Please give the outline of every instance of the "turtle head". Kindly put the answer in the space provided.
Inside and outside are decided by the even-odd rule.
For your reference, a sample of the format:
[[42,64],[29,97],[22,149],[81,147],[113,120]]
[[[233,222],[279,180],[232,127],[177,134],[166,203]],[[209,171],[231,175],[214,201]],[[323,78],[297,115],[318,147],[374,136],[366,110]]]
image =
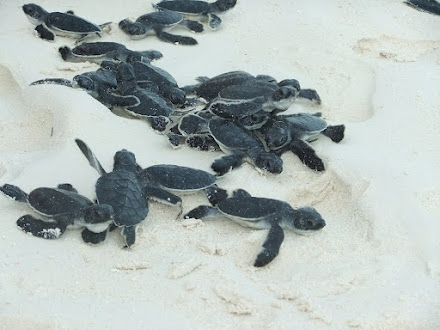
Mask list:
[[22,8],[27,17],[30,21],[32,23],[36,25],[38,25],[42,23],[46,18],[48,14],[48,12],[46,11],[40,6],[36,4],[30,3],[32,4],[26,4],[22,6]]
[[238,121],[240,125],[249,130],[252,130],[260,128],[268,121],[269,117],[268,113],[264,111],[260,111],[258,112],[253,114],[239,119]]
[[224,12],[228,10],[233,8],[236,5],[237,1],[238,0],[217,0],[215,3],[216,6],[219,11]]
[[296,89],[298,94],[301,89],[299,82],[295,79],[285,79],[281,81],[278,84],[279,87],[290,86]]
[[288,228],[300,234],[306,234],[323,228],[326,224],[324,220],[320,214],[312,207],[304,207],[297,209],[290,209],[290,215],[289,220],[285,220],[284,223]]
[[262,75],[257,75],[256,78],[258,80],[264,82],[270,83],[277,84],[277,80],[273,77],[269,75],[264,75],[264,74]]
[[135,81],[135,73],[132,65],[128,63],[121,62],[118,66],[117,68],[117,72],[116,77],[118,83],[128,81]]
[[166,94],[164,96],[171,101],[172,104],[178,106],[182,106],[184,105],[186,100],[186,96],[185,92],[181,89],[177,87],[170,87],[170,88],[166,90]]
[[272,106],[281,111],[283,111],[287,110],[294,101],[297,96],[299,92],[299,91],[296,87],[288,86],[282,86],[273,92],[271,99]]
[[135,155],[131,152],[125,149],[116,152],[114,158],[114,171],[123,170],[133,172],[133,173],[137,171],[137,167]]
[[87,208],[84,212],[84,219],[87,224],[103,224],[107,223],[110,224],[113,220],[114,212],[113,208],[109,205],[105,204],[100,204],[96,205],[93,205]]
[[282,172],[283,168],[283,163],[282,159],[278,156],[272,153],[267,152],[263,151],[265,152],[260,152],[256,157],[254,161],[255,165],[259,168],[263,170],[271,173],[278,174]]
[[100,66],[104,69],[110,71],[114,73],[118,72],[117,71],[118,64],[112,61],[106,60],[105,60],[101,62]]
[[265,135],[265,140],[267,147],[271,150],[276,150],[284,146],[291,141],[291,136],[289,128],[287,123],[283,121],[276,121],[273,125],[267,132]]
[[87,93],[92,94],[98,91],[96,87],[97,87],[94,80],[87,76],[83,75],[79,74],[81,75],[76,75],[73,79],[73,81],[72,86],[76,88],[80,88],[85,90]]
[[120,20],[119,25],[120,29],[124,31],[126,34],[130,35],[132,39],[140,39],[144,37],[151,28],[152,27],[147,27],[147,24],[143,24],[139,22],[133,22],[128,19],[125,19],[121,21]]

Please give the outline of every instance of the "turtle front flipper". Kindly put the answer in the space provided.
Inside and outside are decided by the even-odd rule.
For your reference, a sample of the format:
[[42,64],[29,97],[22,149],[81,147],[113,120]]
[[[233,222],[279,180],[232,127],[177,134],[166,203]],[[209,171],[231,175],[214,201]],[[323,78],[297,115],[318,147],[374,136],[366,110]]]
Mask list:
[[135,106],[139,105],[140,101],[138,97],[131,95],[123,96],[112,93],[109,89],[103,86],[99,88],[98,93],[98,100],[102,103],[110,106],[129,107]]
[[75,139],[75,141],[77,145],[80,149],[83,154],[87,159],[88,160],[90,165],[97,170],[100,175],[102,175],[106,174],[106,172],[102,166],[99,161],[89,147],[83,141],[79,139]]
[[13,199],[18,202],[27,203],[28,201],[28,194],[26,193],[18,187],[13,185],[7,184],[4,185],[0,187],[0,192],[4,194],[6,196]]
[[30,215],[24,215],[17,220],[17,226],[21,228],[25,233],[30,233],[34,236],[46,239],[56,239],[62,235],[66,231],[67,226],[64,222],[52,221],[45,221],[35,218]]
[[196,45],[198,42],[194,38],[190,37],[183,36],[171,34],[160,29],[156,29],[155,31],[158,38],[163,41],[176,44],[187,45]]
[[298,95],[299,98],[303,98],[308,99],[308,100],[318,102],[316,103],[321,104],[321,100],[319,95],[316,90],[310,89],[301,89]]
[[214,14],[210,13],[208,15],[208,23],[210,27],[211,28],[215,30],[216,29],[219,27],[222,21],[220,17]]
[[186,214],[184,215],[184,219],[192,218],[197,219],[203,220],[209,218],[217,217],[222,215],[222,214],[217,208],[210,206],[206,205],[202,205],[195,208]]
[[45,84],[54,84],[68,87],[72,87],[72,81],[67,79],[61,78],[45,78],[47,79],[38,80],[31,83],[30,86]]
[[297,140],[291,143],[290,148],[293,153],[298,156],[303,163],[310,168],[317,171],[324,171],[325,169],[323,161],[317,156],[313,148],[306,142],[302,140]]
[[338,143],[339,142],[344,138],[345,126],[343,125],[329,125],[323,132],[322,130],[322,134],[328,137],[334,142]]
[[145,192],[147,196],[147,198],[163,203],[170,205],[179,206],[181,206],[182,201],[181,198],[169,192],[168,192],[161,188],[150,184],[145,185]]
[[185,27],[194,32],[200,33],[204,31],[204,29],[203,24],[200,23],[196,21],[185,19],[183,19],[179,24]]
[[121,235],[123,236],[125,241],[126,247],[130,247],[135,243],[136,235],[136,226],[125,226],[127,227],[123,227],[121,231]]
[[35,30],[39,38],[50,41],[53,41],[55,37],[54,33],[53,33],[43,25],[41,24],[37,26],[36,26]]
[[105,240],[107,236],[109,230],[108,229],[100,233],[96,233],[89,230],[90,229],[85,228],[82,232],[81,235],[84,242],[92,244],[97,244]]
[[431,14],[440,15],[440,4],[438,1],[432,0],[404,0],[404,3],[409,6],[415,9],[420,11],[429,13]]
[[274,260],[277,255],[279,254],[279,250],[282,243],[284,239],[284,231],[279,225],[275,223],[276,224],[272,224],[265,241],[262,245],[263,249],[258,255],[253,266],[257,267],[261,267],[265,266]]
[[231,170],[238,167],[242,165],[244,157],[244,154],[239,153],[235,153],[233,154],[225,155],[220,157],[220,158],[215,159],[211,166],[212,170],[214,170],[218,176],[221,176],[225,174]]

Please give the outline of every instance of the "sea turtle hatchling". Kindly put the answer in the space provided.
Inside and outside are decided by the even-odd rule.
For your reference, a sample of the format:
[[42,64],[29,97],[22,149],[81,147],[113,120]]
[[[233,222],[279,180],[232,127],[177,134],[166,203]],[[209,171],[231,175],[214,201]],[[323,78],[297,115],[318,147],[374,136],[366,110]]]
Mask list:
[[179,13],[171,11],[162,11],[158,12],[153,12],[141,16],[134,22],[128,19],[125,19],[119,22],[119,26],[122,31],[131,36],[132,39],[140,39],[145,37],[150,34],[155,34],[160,40],[172,43],[186,45],[194,45],[198,42],[194,39],[195,38],[171,34],[165,31],[170,29],[178,25],[182,25],[194,32],[203,32],[203,26],[201,23],[184,19]]
[[254,263],[254,267],[262,267],[272,262],[279,253],[280,247],[284,239],[284,233],[283,229],[290,229],[299,234],[304,234],[322,229],[326,224],[321,215],[313,207],[304,207],[296,209],[292,208],[288,203],[280,200],[257,197],[252,197],[249,193],[241,189],[237,189],[231,197],[222,200],[218,198],[218,203],[212,206],[204,205],[199,206],[187,213],[183,218],[194,218],[203,220],[208,218],[222,216],[226,217],[244,227],[248,227],[256,229],[269,229],[268,234],[262,246],[262,250],[258,255]]
[[84,42],[72,49],[66,46],[58,48],[58,50],[63,59],[68,62],[83,62],[87,61],[91,62],[95,62],[99,64],[104,60],[113,60],[127,62],[139,61],[148,62],[161,58],[163,56],[161,52],[155,50],[135,51],[127,49],[124,45],[114,42]]
[[105,239],[107,233],[107,229],[112,222],[113,210],[109,205],[97,205],[85,197],[81,195],[69,184],[61,184],[56,188],[41,187],[33,190],[28,194],[15,185],[6,184],[0,187],[0,192],[18,202],[26,203],[35,211],[48,219],[47,221],[38,219],[30,215],[24,215],[17,220],[17,224],[22,230],[35,236],[47,239],[55,239],[62,235],[68,227],[85,227],[82,232],[82,237],[85,242],[95,244],[100,242]]
[[123,96],[115,93],[118,86],[115,73],[111,70],[101,68],[96,71],[87,72],[74,76],[72,80],[61,78],[47,78],[33,82],[29,85],[55,84],[69,87],[78,88],[86,91],[90,95],[106,106],[111,108],[114,107],[127,107],[139,104],[139,99],[133,95],[127,96]]
[[273,152],[279,155],[287,151],[291,151],[300,158],[303,163],[310,168],[320,172],[325,169],[323,161],[316,154],[314,150],[309,143],[317,139],[319,134],[327,136],[334,142],[339,143],[344,137],[345,125],[329,125],[324,119],[320,118],[321,113],[310,114],[306,113],[298,113],[296,114],[276,116],[260,129],[259,133],[265,141],[267,148]]
[[222,21],[216,14],[225,12],[233,8],[236,4],[238,0],[218,0],[214,2],[210,3],[205,1],[191,0],[183,1],[178,0],[176,1],[162,1],[158,3],[153,5],[155,9],[160,10],[168,10],[178,12],[183,15],[188,16],[197,16],[208,21],[209,26],[213,29],[218,28]]
[[35,30],[40,38],[51,41],[55,39],[55,35],[63,36],[67,36],[81,40],[89,36],[97,35],[98,37],[102,32],[102,27],[110,23],[106,23],[101,25],[97,25],[86,20],[78,16],[74,15],[72,11],[69,11],[65,13],[57,12],[53,12],[49,13],[40,6],[33,3],[22,5],[22,8],[24,12],[31,23],[37,25]]
[[[280,157],[270,152],[266,152],[263,145],[260,140],[251,133],[233,122],[219,117],[214,117],[209,120],[208,127],[209,134],[215,141],[226,155],[224,155],[214,161],[211,167],[219,176],[226,174],[229,171],[242,165],[243,161],[246,160],[255,166],[255,167],[264,171],[276,174],[281,173],[283,168],[283,162]],[[198,139],[194,143],[201,140],[203,144],[203,139]],[[198,145],[189,145],[196,148]]]
[[112,206],[114,213],[113,219],[115,225],[122,228],[121,234],[124,238],[127,247],[131,246],[135,243],[136,233],[135,227],[146,218],[149,212],[148,199],[152,198],[168,204],[177,205],[181,206],[181,199],[157,186],[151,184],[142,179],[139,175],[135,155],[131,152],[125,149],[116,152],[114,156],[114,163],[112,172],[107,173],[89,147],[81,139],[75,139],[76,143],[92,167],[96,169],[101,176],[97,181],[95,187],[95,191],[98,204],[106,204]]

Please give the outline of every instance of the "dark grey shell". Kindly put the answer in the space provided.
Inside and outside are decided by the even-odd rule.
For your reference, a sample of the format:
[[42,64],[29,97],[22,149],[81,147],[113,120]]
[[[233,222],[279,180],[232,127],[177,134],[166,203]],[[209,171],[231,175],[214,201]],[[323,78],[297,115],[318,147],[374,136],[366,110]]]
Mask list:
[[220,118],[212,118],[209,122],[209,130],[211,134],[218,144],[224,147],[229,150],[241,150],[245,151],[254,148],[260,148],[262,147],[257,139],[253,137],[250,133],[238,126],[234,122],[230,121]]
[[112,206],[114,211],[114,221],[117,226],[132,226],[137,224],[144,220],[148,214],[148,203],[144,192],[136,175],[128,171],[120,170],[105,174],[99,178],[96,184],[96,196],[99,204],[107,204]]
[[217,205],[218,209],[223,213],[230,216],[242,218],[243,220],[254,221],[260,220],[270,215],[278,214],[289,205],[285,202],[277,200],[265,198],[251,197],[240,197],[236,198],[229,198],[222,201]]
[[64,213],[74,213],[93,204],[93,202],[78,193],[56,188],[47,188],[44,187],[35,189],[28,194],[28,202],[31,207],[41,214],[49,217]]
[[191,191],[202,190],[215,184],[216,176],[202,170],[182,166],[162,164],[164,165],[156,165],[143,169],[138,176],[147,178],[150,182],[155,184],[164,189],[182,191]]
[[240,100],[244,101],[249,100],[256,98],[263,97],[270,97],[277,88],[277,86],[271,83],[252,80],[245,83],[239,85],[235,85],[229,86],[225,88],[219,92],[219,98],[227,100]]
[[145,90],[140,89],[127,94],[136,96],[140,102],[138,105],[132,106],[127,108],[128,111],[132,112],[136,115],[151,117],[155,117],[160,116],[169,117],[174,110],[172,106],[165,100],[161,96],[156,93]]
[[45,21],[46,25],[53,28],[61,31],[79,33],[85,33],[83,34],[98,32],[96,33],[102,32],[99,26],[86,20],[82,18],[68,13],[53,12],[48,15]]
[[256,79],[253,75],[243,71],[233,71],[221,74],[203,82],[197,87],[196,92],[197,95],[204,98],[209,101],[217,97],[220,91],[229,86],[242,84],[250,80]]
[[80,56],[84,56],[88,57],[93,56],[98,56],[102,55],[122,49],[128,49],[124,45],[114,42],[85,42],[75,47],[71,50],[75,55]]
[[166,71],[156,66],[150,65],[145,63],[137,62],[132,62],[131,64],[134,70],[135,76],[137,81],[152,81],[158,85],[158,86],[169,85],[177,87],[177,81]]
[[278,116],[278,118],[288,121],[290,127],[296,131],[303,132],[307,134],[314,133],[318,133],[324,131],[328,126],[327,122],[323,119],[319,117],[312,114],[302,113],[282,116]]
[[157,12],[154,12],[143,15],[139,17],[136,21],[141,23],[147,26],[166,26],[170,27],[175,25],[181,22],[183,18],[178,12],[170,11],[161,11]]
[[156,4],[157,9],[175,11],[180,13],[189,14],[193,14],[193,15],[206,13],[209,9],[209,3],[202,1],[163,1]]

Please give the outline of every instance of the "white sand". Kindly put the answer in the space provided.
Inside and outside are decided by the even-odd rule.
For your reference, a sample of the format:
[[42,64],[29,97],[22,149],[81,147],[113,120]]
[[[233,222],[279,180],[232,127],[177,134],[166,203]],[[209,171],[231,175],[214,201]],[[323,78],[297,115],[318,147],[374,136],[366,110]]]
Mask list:
[[[267,232],[245,229],[225,219],[202,222],[176,220],[178,210],[152,202],[148,218],[139,226],[137,242],[130,251],[122,250],[123,240],[116,230],[101,244],[93,247],[82,242],[79,231],[69,231],[53,242],[28,236],[15,227],[16,219],[30,210],[25,206],[0,197],[0,248],[0,329],[114,328],[236,328],[317,329],[321,328],[402,329],[440,329],[440,133],[440,17],[414,11],[399,0],[341,1],[262,1],[240,0],[236,8],[226,14],[221,29],[195,36],[200,44],[192,48],[166,44],[153,37],[133,42],[116,27],[101,40],[122,42],[132,49],[159,49],[165,56],[156,64],[172,73],[181,85],[193,83],[197,75],[211,76],[234,69],[270,74],[279,79],[296,77],[305,88],[316,88],[324,102],[320,108],[300,101],[288,111],[322,111],[328,121],[347,124],[346,137],[339,145],[323,138],[313,144],[328,170],[318,174],[303,166],[295,155],[284,154],[284,172],[277,176],[263,176],[247,165],[223,177],[218,184],[229,189],[243,187],[254,195],[283,199],[295,206],[314,205],[328,222],[324,230],[304,238],[288,231],[279,256],[263,270],[251,267]],[[97,173],[89,166],[73,141],[76,137],[86,141],[106,168],[111,168],[114,152],[124,147],[135,153],[141,165],[173,163],[207,169],[218,153],[204,153],[184,148],[172,150],[164,137],[157,134],[142,121],[119,118],[84,92],[56,85],[28,87],[29,82],[46,77],[72,78],[77,73],[96,69],[97,65],[64,63],[57,52],[58,46],[74,44],[70,39],[58,37],[53,44],[34,37],[33,28],[21,10],[22,1],[4,1],[0,3],[0,184],[13,183],[27,191],[68,181],[91,199]],[[89,1],[45,1],[38,2],[50,11],[74,10],[77,14],[98,23],[136,17],[151,10],[147,1],[100,1],[104,9]],[[184,212],[207,201],[202,195],[184,197]]]

